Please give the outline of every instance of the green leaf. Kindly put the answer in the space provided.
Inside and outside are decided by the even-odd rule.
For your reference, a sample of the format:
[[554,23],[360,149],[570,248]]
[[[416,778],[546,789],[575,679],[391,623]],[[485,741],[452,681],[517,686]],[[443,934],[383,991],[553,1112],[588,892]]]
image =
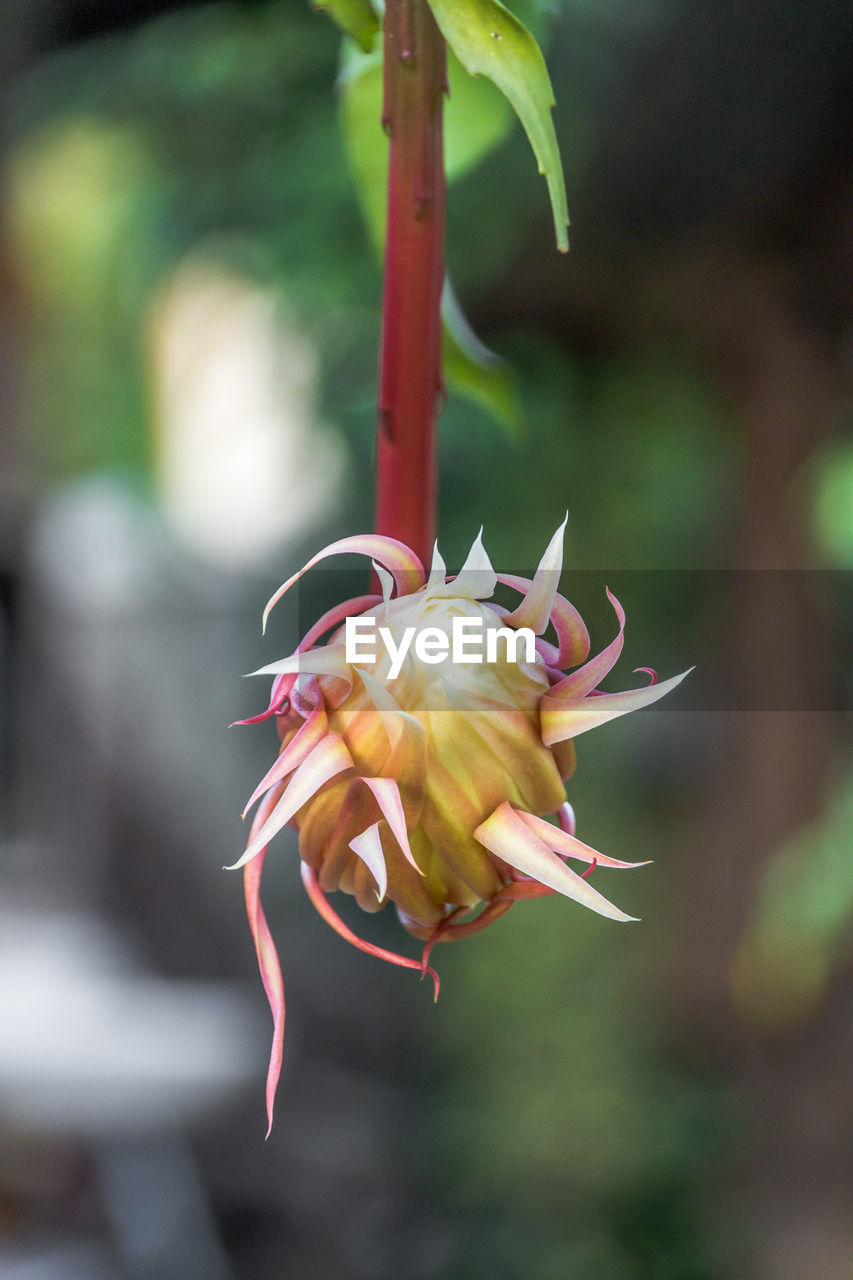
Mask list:
[[471,328],[455,296],[450,281],[446,277],[442,298],[442,357],[444,376],[449,386],[481,407],[513,438],[521,439],[527,430],[518,390],[516,374],[512,367],[483,344]]
[[544,59],[537,43],[526,27],[497,0],[428,0],[442,35],[471,76],[484,75],[494,82],[511,104],[525,129],[537,160],[540,172],[546,177],[552,206],[558,250],[568,251],[568,215],[564,179],[551,111],[554,104],[553,92]]
[[[345,51],[339,83],[343,137],[363,212],[374,244],[380,251],[384,241],[388,148],[387,140],[381,129],[382,91],[382,54],[380,49],[366,56],[351,48]],[[444,114],[445,167],[449,184],[469,171],[508,135],[513,116],[506,100],[488,80],[477,80],[468,75],[451,52],[448,58],[448,80],[450,92]]]
[[506,99],[489,80],[472,78],[461,65],[452,51],[448,51],[448,74],[449,96],[445,107],[444,121],[445,169],[448,183],[452,183],[473,168],[508,136],[513,122],[512,111]]
[[388,166],[388,142],[381,125],[383,81],[381,49],[365,56],[344,42],[342,65],[338,82],[341,131],[358,198],[371,240],[380,258],[384,245],[386,210],[386,190]]
[[379,19],[370,0],[311,0],[313,8],[318,11],[327,11],[332,18],[342,30],[353,38],[365,53],[369,53],[373,46],[374,40],[380,29]]

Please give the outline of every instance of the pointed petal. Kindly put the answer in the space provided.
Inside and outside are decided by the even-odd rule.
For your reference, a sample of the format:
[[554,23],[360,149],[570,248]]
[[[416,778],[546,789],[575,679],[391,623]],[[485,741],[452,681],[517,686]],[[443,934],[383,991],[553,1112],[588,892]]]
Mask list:
[[614,920],[627,921],[633,919],[619,910],[557,857],[538,836],[534,834],[505,800],[488,819],[475,830],[474,835],[490,852],[521,872],[598,913]]
[[446,576],[446,565],[440,553],[437,540],[434,547],[430,572],[427,584],[428,588],[432,588],[445,582]]
[[378,823],[375,823],[349,842],[349,846],[365,864],[376,882],[378,891],[378,898],[380,902],[384,899],[387,891],[387,872]]
[[297,769],[328,732],[328,723],[324,705],[320,701],[283,751],[282,750],[271,768],[255,789],[243,812],[244,817],[255,801],[276,783],[284,779],[288,774]]
[[[319,884],[316,874],[304,861],[301,868],[303,883],[310,900],[320,915],[341,937],[360,950],[397,966],[423,972],[421,963],[371,944],[355,935],[341,919],[329,903]],[[435,988],[434,999],[438,999],[440,985],[438,975],[430,967],[427,971],[433,979]]]
[[605,867],[619,869],[632,869],[649,864],[649,862],[627,862],[608,857],[585,845],[573,835],[532,814],[518,810],[518,815],[527,826],[553,851],[561,856],[573,858]]
[[[550,616],[558,637],[558,646],[554,646],[540,640],[537,645],[548,665],[560,668],[577,665],[585,660],[589,652],[590,643],[587,628],[578,610],[559,593],[555,593]],[[533,586],[532,580],[518,575],[498,574],[497,578],[499,582],[525,595],[530,592]]]
[[248,674],[250,676],[284,673],[288,674],[301,673],[336,675],[348,678],[351,671],[346,661],[345,648],[343,644],[334,644],[303,651],[299,650],[285,658],[276,661]]
[[451,581],[433,588],[432,594],[436,596],[458,597],[474,600],[487,599],[493,594],[497,583],[497,577],[482,543],[482,528],[481,528],[458,575]]
[[590,696],[578,700],[560,698],[558,685],[544,694],[540,702],[540,715],[542,739],[547,746],[575,737],[612,719],[653,704],[674,689],[694,668],[661,683],[619,693]]
[[362,554],[373,558],[390,570],[395,580],[399,596],[419,589],[423,585],[425,576],[422,564],[413,551],[403,543],[395,539],[374,534],[347,537],[332,543],[308,561],[304,567],[285,582],[272,596],[265,607],[263,614],[263,627],[264,631],[271,610],[287,591],[311,568],[322,560],[334,555],[346,553]]
[[[248,920],[254,943],[261,977],[273,1017],[273,1034],[266,1086],[267,1138],[272,1128],[275,1093],[282,1065],[285,1016],[285,1001],[283,981],[278,955],[259,898],[260,882],[266,850],[265,846],[244,870],[244,890]],[[259,831],[268,817],[278,797],[276,792],[264,799],[253,824],[252,837]]]
[[602,651],[553,687],[551,692],[567,699],[580,699],[596,688],[600,682],[611,670],[620,656],[624,643],[625,613],[620,603],[607,588],[607,595],[615,611],[619,625],[618,633],[612,642]]
[[412,854],[409,841],[401,797],[396,780],[392,778],[374,778],[366,777],[362,779],[373,793],[382,813],[407,860],[419,873],[423,874]]
[[330,733],[325,736],[297,769],[271,814],[255,837],[250,840],[241,858],[234,864],[225,869],[234,870],[244,865],[288,823],[303,805],[333,777],[353,766],[352,758],[342,738],[338,734]]
[[380,584],[382,595],[382,601],[386,610],[392,595],[394,583],[393,577],[374,559],[370,562]]
[[509,615],[507,621],[515,627],[529,627],[539,636],[545,631],[549,623],[562,569],[564,532],[568,518],[568,511],[564,520],[550,541],[536,571],[530,588],[515,611]]

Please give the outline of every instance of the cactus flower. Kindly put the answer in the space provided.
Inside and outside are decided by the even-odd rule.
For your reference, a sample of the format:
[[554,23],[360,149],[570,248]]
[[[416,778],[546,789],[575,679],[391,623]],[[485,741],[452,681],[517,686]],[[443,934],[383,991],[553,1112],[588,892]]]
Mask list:
[[[676,686],[684,675],[659,683],[650,668],[651,684],[623,693],[603,693],[597,688],[621,654],[626,614],[608,590],[618,627],[616,636],[597,656],[589,658],[589,635],[578,612],[558,591],[565,520],[552,539],[532,579],[495,573],[478,535],[459,574],[449,579],[437,546],[429,576],[414,553],[398,540],[378,535],[348,537],[326,547],[274,594],[264,611],[264,626],[272,608],[309,568],[331,555],[355,552],[371,556],[383,593],[357,597],[330,610],[308,631],[295,653],[254,673],[274,676],[269,706],[245,724],[275,717],[281,740],[280,754],[246,805],[259,804],[245,851],[235,866],[243,868],[248,917],[273,1018],[274,1036],[267,1085],[267,1111],[270,1124],[283,1047],[284,991],[277,954],[259,899],[260,874],[269,842],[286,824],[298,828],[302,878],[309,897],[324,919],[352,945],[392,963],[431,974],[438,994],[438,977],[428,963],[433,944],[466,936],[491,924],[520,899],[559,893],[616,922],[631,919],[599,892],[587,878],[596,866],[626,869],[640,865],[603,856],[577,839],[564,785],[575,765],[574,738],[611,719],[655,702]],[[376,912],[391,901],[404,928],[424,943],[420,961],[385,950],[358,937],[341,920],[326,897],[336,888],[352,894],[365,912]],[[521,595],[512,612],[491,600],[498,582]],[[543,638],[551,623],[557,643]]]

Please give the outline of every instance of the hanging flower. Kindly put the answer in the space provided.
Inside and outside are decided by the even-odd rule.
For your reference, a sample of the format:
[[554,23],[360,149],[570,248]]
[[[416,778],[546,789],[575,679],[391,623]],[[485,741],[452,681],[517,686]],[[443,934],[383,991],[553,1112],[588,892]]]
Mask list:
[[[276,951],[259,900],[261,870],[269,841],[288,823],[298,829],[302,876],[308,896],[325,920],[351,944],[384,960],[431,975],[438,995],[438,977],[428,963],[433,944],[466,936],[494,922],[518,900],[558,893],[616,921],[630,920],[586,879],[596,866],[627,869],[638,865],[603,856],[578,840],[563,784],[575,768],[573,738],[609,720],[655,702],[681,682],[682,674],[659,684],[650,668],[651,684],[624,693],[603,693],[597,688],[622,653],[625,614],[617,599],[607,591],[619,628],[610,645],[590,660],[588,631],[576,609],[557,592],[565,520],[550,542],[533,579],[495,573],[478,536],[459,575],[449,580],[437,547],[428,579],[415,553],[399,541],[374,534],[345,538],[325,548],[276,592],[264,610],[264,627],[272,607],[309,568],[331,555],[354,552],[371,556],[383,593],[361,596],[330,609],[307,633],[295,653],[256,672],[275,675],[268,709],[245,724],[275,716],[282,741],[278,757],[248,802],[260,802],[242,858],[249,921],[275,1025],[267,1088],[269,1124],[284,1045],[284,990]],[[375,912],[392,900],[404,929],[425,943],[420,961],[384,950],[358,937],[342,922],[325,895],[337,888],[353,894],[364,911]],[[499,582],[521,594],[513,612],[490,600]],[[542,638],[550,622],[558,643]],[[587,864],[580,875],[569,862]]]

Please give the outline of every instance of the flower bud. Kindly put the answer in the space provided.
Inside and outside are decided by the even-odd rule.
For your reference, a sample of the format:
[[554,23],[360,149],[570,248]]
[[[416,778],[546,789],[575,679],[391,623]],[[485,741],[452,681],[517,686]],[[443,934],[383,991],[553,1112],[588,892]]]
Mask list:
[[[623,693],[601,693],[597,687],[621,654],[626,615],[608,591],[618,624],[616,638],[591,660],[587,632],[579,613],[558,591],[565,520],[552,539],[532,580],[495,573],[478,536],[459,574],[449,580],[437,548],[428,578],[414,553],[396,540],[375,535],[343,539],[321,552],[273,596],[263,616],[310,567],[330,555],[355,551],[372,556],[383,594],[351,600],[329,611],[308,633],[294,654],[257,672],[276,676],[265,716],[277,716],[282,745],[277,759],[248,802],[261,801],[243,857],[249,918],[276,1026],[267,1097],[269,1115],[281,1058],[284,1006],[279,965],[258,898],[261,865],[271,838],[287,823],[297,827],[304,885],[323,917],[354,945],[398,964],[426,972],[431,945],[484,928],[519,899],[558,892],[613,920],[630,920],[585,878],[595,866],[636,867],[599,854],[577,840],[563,784],[574,768],[574,738],[597,725],[658,700],[679,683],[682,676]],[[420,963],[358,939],[340,920],[325,896],[337,888],[354,895],[364,911],[375,912],[391,900],[405,929],[426,943]],[[492,600],[498,581],[521,595],[512,613]],[[570,868],[569,861],[587,864],[583,875]],[[543,639],[550,623],[558,643]]]

